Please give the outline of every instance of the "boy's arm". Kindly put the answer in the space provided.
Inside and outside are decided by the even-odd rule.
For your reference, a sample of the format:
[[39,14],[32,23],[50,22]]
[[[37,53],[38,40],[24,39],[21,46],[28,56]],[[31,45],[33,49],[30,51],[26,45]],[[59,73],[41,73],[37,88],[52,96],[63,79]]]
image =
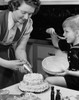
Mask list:
[[59,48],[58,41],[59,43],[59,40],[54,29],[52,28],[48,28],[47,30],[46,28],[46,33],[50,34],[53,46]]
[[69,70],[67,74],[70,75],[74,76],[79,77],[79,69],[78,71],[74,71],[70,70],[72,71]]

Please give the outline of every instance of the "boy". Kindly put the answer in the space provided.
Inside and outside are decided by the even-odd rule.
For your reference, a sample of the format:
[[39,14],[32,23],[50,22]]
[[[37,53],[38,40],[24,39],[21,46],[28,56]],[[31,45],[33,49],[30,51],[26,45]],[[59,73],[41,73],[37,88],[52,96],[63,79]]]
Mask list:
[[62,27],[63,25],[63,31],[64,31],[63,35],[65,39],[65,40],[58,39],[58,37],[55,32],[53,28],[49,28],[45,31],[51,35],[53,45],[58,47],[63,51],[67,52],[68,56],[69,65],[69,69],[67,70],[62,70],[65,72],[61,73],[56,73],[55,76],[51,76],[50,78],[50,76],[45,79],[51,84],[60,86],[67,87],[73,89],[79,90],[79,15],[75,15],[77,16],[72,16],[68,18],[64,21]]

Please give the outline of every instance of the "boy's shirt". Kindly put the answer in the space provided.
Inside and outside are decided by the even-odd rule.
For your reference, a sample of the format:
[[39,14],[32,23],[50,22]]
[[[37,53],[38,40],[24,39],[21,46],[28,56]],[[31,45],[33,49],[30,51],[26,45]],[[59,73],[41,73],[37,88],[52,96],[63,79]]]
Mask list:
[[68,55],[69,69],[72,70],[79,70],[79,44],[73,46],[69,46],[71,45],[67,43],[66,40],[60,40],[59,43],[59,47],[62,51],[66,51]]

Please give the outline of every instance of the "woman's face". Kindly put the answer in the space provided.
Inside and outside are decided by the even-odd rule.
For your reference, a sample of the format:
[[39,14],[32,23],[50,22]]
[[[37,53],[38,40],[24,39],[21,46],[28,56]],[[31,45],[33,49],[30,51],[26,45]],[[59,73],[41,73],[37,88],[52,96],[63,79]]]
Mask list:
[[13,10],[13,15],[14,21],[21,23],[24,23],[26,21],[24,20],[28,20],[28,18],[30,18],[34,12],[35,10],[35,8],[29,5],[24,2],[23,2],[19,8],[18,6],[18,9],[14,11]]
[[68,43],[72,43],[73,45],[76,40],[76,34],[70,27],[66,27],[62,30],[64,30],[63,36],[64,36],[67,42]]

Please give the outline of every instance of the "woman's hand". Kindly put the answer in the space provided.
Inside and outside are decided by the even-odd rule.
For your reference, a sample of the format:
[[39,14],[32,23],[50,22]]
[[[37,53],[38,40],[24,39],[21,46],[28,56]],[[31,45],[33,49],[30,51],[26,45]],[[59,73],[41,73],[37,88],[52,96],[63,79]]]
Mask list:
[[26,63],[21,67],[19,69],[20,72],[24,72],[24,73],[28,72],[32,72],[32,67],[30,63],[26,60],[24,62]]
[[17,60],[9,60],[11,61],[5,60],[3,66],[5,67],[13,70],[17,70],[22,69],[22,72],[26,72],[27,71],[23,70],[23,66],[25,63],[25,61]]

